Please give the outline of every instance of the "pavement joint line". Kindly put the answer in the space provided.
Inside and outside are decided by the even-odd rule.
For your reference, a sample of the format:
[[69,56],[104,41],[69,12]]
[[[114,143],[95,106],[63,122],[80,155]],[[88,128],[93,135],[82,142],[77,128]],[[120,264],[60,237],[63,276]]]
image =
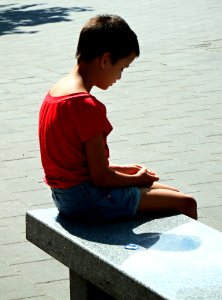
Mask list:
[[[20,217],[24,217],[24,214],[17,214],[19,215],[15,215],[4,217],[0,217],[0,220],[4,220],[11,219],[17,217],[15,218]],[[17,201],[15,200],[13,199],[13,201]],[[11,201],[7,201],[5,202],[9,202]]]
[[0,179],[0,181],[5,181],[19,179],[27,179],[28,177],[28,175],[21,175],[23,176],[13,177]]
[[142,146],[149,145],[153,145],[164,144],[172,142],[169,140],[168,141],[158,142],[144,143],[140,143],[138,144]]
[[[50,261],[48,262],[53,261],[55,260],[52,258],[47,258],[45,259],[37,260],[24,262],[16,263],[12,263],[9,265],[13,266],[26,265],[34,263],[45,262]],[[28,243],[28,241],[25,242]]]
[[18,244],[26,242],[25,238],[23,241],[19,241],[15,242],[7,243],[0,244],[0,246],[6,246]]
[[42,282],[38,282],[36,283],[37,285],[50,283],[54,282],[53,283],[62,281],[66,281],[68,278],[67,276],[66,278],[62,278],[58,280],[54,280]]
[[17,277],[19,274],[20,273],[16,274],[9,275],[1,276],[0,274],[0,279],[13,277]]
[[[35,295],[29,297],[25,297],[17,298],[19,297],[14,298],[10,298],[6,300],[19,300],[32,299],[36,299],[41,298],[45,296],[45,294],[41,294],[37,296]],[[55,298],[51,298],[49,295],[49,300],[50,298],[53,299]]]
[[[189,186],[203,185],[210,184],[213,182],[211,181],[207,182],[203,182],[195,183],[190,183]],[[221,182],[221,180],[214,180],[213,183]]]
[[[26,190],[16,191],[12,193],[16,195],[17,194],[19,194],[29,192],[41,191],[45,191],[45,188],[41,188],[37,189]],[[38,182],[40,184],[44,182]],[[32,177],[31,180],[33,180]]]
[[222,205],[216,205],[214,206],[204,206],[200,208],[213,208],[222,207]]
[[6,162],[15,161],[23,160],[37,158],[35,157],[19,157],[19,158],[4,160],[2,160],[2,162]]

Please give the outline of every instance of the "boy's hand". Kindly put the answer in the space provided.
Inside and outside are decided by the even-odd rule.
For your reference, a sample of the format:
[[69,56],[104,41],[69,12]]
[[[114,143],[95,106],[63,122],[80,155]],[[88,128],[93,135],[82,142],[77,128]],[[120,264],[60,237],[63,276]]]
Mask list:
[[140,165],[134,164],[130,165],[125,165],[119,166],[119,169],[117,168],[118,171],[125,174],[131,175],[135,175],[143,169],[142,173],[144,172],[148,174],[146,175],[149,175],[150,180],[154,181],[158,181],[159,179],[159,177],[155,172]]
[[146,167],[142,167],[137,173],[136,175],[137,175],[141,184],[142,185],[146,186],[150,186],[154,183],[153,182],[160,180],[159,179],[158,175],[154,172],[145,168]]
[[129,165],[128,168],[129,172],[132,172],[127,174],[135,174],[139,172],[140,170],[145,168],[148,175],[150,175],[152,177],[156,178],[155,181],[159,180],[159,176],[152,170],[151,170],[139,165]]
[[159,179],[159,176],[153,171],[149,169],[145,169],[147,170],[147,174],[152,176],[156,178],[158,178],[157,180],[154,181],[160,180]]

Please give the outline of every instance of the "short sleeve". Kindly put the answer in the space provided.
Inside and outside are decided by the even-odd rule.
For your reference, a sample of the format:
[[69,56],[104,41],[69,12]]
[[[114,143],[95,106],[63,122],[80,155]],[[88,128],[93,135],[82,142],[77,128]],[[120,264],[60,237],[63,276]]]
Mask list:
[[81,142],[85,142],[91,138],[99,134],[103,134],[105,137],[109,134],[112,129],[112,127],[108,120],[106,116],[106,109],[104,105],[100,102],[92,97],[89,97],[82,99],[76,103],[75,108],[75,123]]

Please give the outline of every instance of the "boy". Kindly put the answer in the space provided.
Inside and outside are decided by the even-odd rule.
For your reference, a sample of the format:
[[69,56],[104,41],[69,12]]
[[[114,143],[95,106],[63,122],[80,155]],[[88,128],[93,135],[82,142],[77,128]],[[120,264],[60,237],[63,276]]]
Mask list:
[[126,217],[131,217],[138,213],[145,213],[151,216],[155,213],[182,213],[195,219],[197,215],[196,201],[189,195],[183,194],[175,188],[157,183],[159,179],[156,173],[139,165],[128,165],[120,166],[109,164],[109,149],[107,143],[107,136],[112,131],[112,126],[107,118],[105,105],[89,93],[94,86],[105,90],[121,78],[122,71],[130,65],[140,52],[137,37],[126,22],[121,17],[113,15],[99,15],[89,20],[85,25],[80,33],[76,54],[77,64],[69,74],[54,85],[45,98],[40,111],[39,122],[39,137],[42,163],[45,173],[45,182],[51,187],[53,200],[59,211],[69,217],[80,217],[94,219],[112,219]]

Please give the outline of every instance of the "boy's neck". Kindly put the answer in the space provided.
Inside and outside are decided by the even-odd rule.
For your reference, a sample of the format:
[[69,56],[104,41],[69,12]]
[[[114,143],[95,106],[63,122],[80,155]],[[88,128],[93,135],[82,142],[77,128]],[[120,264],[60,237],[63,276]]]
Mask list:
[[69,94],[77,93],[82,92],[86,92],[90,93],[90,92],[94,85],[96,85],[96,79],[98,75],[99,71],[98,70],[98,66],[94,61],[89,63],[83,62],[81,62],[75,65],[70,73],[59,81],[55,85],[50,91],[51,95],[54,96],[61,96]]
[[82,88],[83,88],[88,92],[90,93],[91,90],[95,84],[95,80],[97,75],[97,66],[98,68],[97,61],[95,60],[91,62],[86,62],[82,61],[78,62],[78,63],[73,69],[73,74],[74,78],[78,79],[79,83],[80,83]]

